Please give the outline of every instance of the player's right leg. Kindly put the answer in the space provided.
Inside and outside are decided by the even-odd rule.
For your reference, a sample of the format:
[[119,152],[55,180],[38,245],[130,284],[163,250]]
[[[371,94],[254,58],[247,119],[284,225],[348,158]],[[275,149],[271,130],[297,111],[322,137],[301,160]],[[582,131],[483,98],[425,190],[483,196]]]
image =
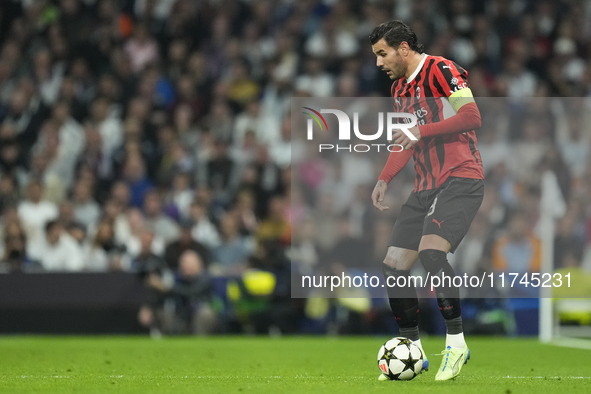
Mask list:
[[382,268],[391,309],[400,331],[400,335],[410,339],[420,347],[424,357],[423,371],[428,369],[428,363],[420,341],[418,324],[419,308],[415,286],[409,279],[411,268],[419,258],[418,249],[423,232],[423,223],[428,207],[423,206],[417,194],[412,193],[403,205],[395,223],[389,242],[387,253],[383,261]]
[[[385,281],[391,309],[395,319],[399,327],[400,336],[408,338],[418,345],[422,352],[424,360],[422,371],[428,370],[429,364],[420,341],[418,324],[419,308],[415,285],[409,282],[410,269],[418,258],[418,251],[390,246],[388,250],[387,254],[383,262],[382,269]],[[385,380],[389,379],[385,375],[381,374],[378,380]]]

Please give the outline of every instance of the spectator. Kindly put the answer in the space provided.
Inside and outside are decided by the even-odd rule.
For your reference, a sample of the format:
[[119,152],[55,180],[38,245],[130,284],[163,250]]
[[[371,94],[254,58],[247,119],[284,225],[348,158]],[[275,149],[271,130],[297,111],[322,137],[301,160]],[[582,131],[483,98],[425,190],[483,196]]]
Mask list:
[[2,231],[3,235],[2,244],[3,248],[0,263],[0,273],[23,272],[29,272],[41,270],[39,266],[28,257],[27,250],[27,241],[26,236],[18,221],[15,211],[12,215],[7,209],[3,215],[4,221]]
[[175,137],[171,142],[166,154],[162,158],[158,171],[158,181],[159,185],[165,185],[170,188],[171,180],[176,173],[189,173],[193,171],[193,157],[187,151],[180,140]]
[[[199,254],[192,250],[187,250],[180,256],[178,271],[175,277],[174,285],[167,291],[174,301],[174,313],[167,317],[167,325],[172,332],[190,333],[198,335],[212,334],[217,324],[217,317],[211,306],[213,296],[212,285]],[[179,330],[175,329],[177,326],[181,326]]]
[[2,211],[7,207],[14,206],[18,205],[20,198],[20,194],[17,185],[17,181],[14,176],[11,176],[11,174],[3,174],[0,178],[0,211]]
[[280,197],[276,196],[271,199],[269,203],[269,213],[266,219],[262,221],[255,235],[257,242],[262,243],[270,241],[280,241],[289,244],[291,235],[291,229],[290,224],[286,218],[284,200]]
[[84,262],[81,248],[74,239],[65,231],[60,223],[54,220],[50,220],[45,226],[45,236],[39,241],[28,244],[28,252],[32,259],[37,260],[46,271],[65,271],[72,272],[82,270]]
[[578,231],[578,223],[576,210],[572,209],[559,221],[556,231],[556,234],[554,242],[554,268],[557,269],[563,268],[568,266],[570,260],[574,260],[577,266],[582,261],[584,250],[584,239]]
[[327,97],[331,96],[334,90],[335,82],[334,78],[329,74],[324,72],[322,63],[319,59],[309,58],[305,64],[306,73],[298,77],[295,81],[295,87],[297,91],[306,93],[315,97]]
[[173,121],[175,129],[177,132],[180,140],[185,147],[196,154],[199,143],[202,137],[199,131],[196,127],[194,121],[196,117],[194,112],[188,104],[182,103],[175,107],[173,114]]
[[110,103],[106,97],[98,97],[93,102],[91,106],[91,120],[96,126],[100,134],[101,138],[102,153],[108,157],[112,155],[113,151],[121,145],[123,140],[123,134],[121,121],[118,117],[111,113],[110,108]]
[[177,224],[169,217],[164,214],[162,204],[160,193],[157,190],[153,189],[144,194],[144,200],[143,207],[145,218],[144,222],[147,227],[151,228],[155,236],[162,239],[166,243],[167,243],[178,238],[179,233]]
[[148,65],[156,61],[159,55],[158,47],[156,42],[150,35],[148,28],[141,24],[140,24],[135,27],[133,37],[129,39],[125,45],[125,52],[131,62],[132,69],[135,73],[139,73]]
[[250,102],[258,97],[260,90],[260,86],[255,81],[250,78],[250,72],[245,61],[237,60],[232,65],[228,84],[230,87],[228,91],[228,96],[237,106],[244,107],[249,102]]
[[216,194],[228,195],[236,185],[237,181],[238,169],[234,162],[228,155],[228,145],[221,141],[217,141],[215,147],[215,156],[207,162],[204,171],[201,175],[200,184],[205,185],[213,189]]
[[116,181],[112,186],[111,190],[110,197],[115,204],[119,207],[120,211],[124,211],[130,206],[131,198],[131,191],[129,187],[125,182],[121,181]]
[[18,211],[19,217],[23,224],[25,232],[29,240],[36,240],[44,237],[45,226],[48,221],[58,218],[58,210],[55,204],[42,199],[43,191],[43,186],[39,180],[32,179],[27,187],[28,191],[27,195],[28,199],[21,202],[18,207]]
[[130,208],[127,212],[127,228],[129,229],[129,233],[124,240],[125,249],[129,258],[134,259],[138,257],[142,252],[144,245],[142,242],[142,236],[147,243],[148,236],[144,233],[150,233],[150,240],[149,245],[151,248],[151,253],[160,257],[164,251],[165,243],[163,239],[157,236],[145,225],[144,218],[140,210],[136,208]]
[[254,131],[256,140],[267,145],[270,145],[278,141],[280,137],[279,132],[280,127],[277,120],[273,114],[263,112],[259,101],[254,100],[246,105],[246,110],[236,118],[233,136],[235,146],[240,146],[243,142],[246,132],[250,130]]
[[131,155],[126,159],[123,170],[124,179],[123,179],[130,192],[129,204],[134,207],[139,207],[143,205],[144,194],[149,190],[153,188],[154,186],[151,180],[147,177],[145,165],[144,161],[140,154],[136,152]]
[[221,242],[219,234],[216,228],[210,220],[207,214],[207,207],[205,202],[196,199],[192,202],[190,214],[193,225],[191,233],[194,240],[203,244],[210,248],[216,248]]
[[41,49],[35,54],[34,59],[33,71],[32,76],[39,86],[40,95],[44,103],[45,104],[50,105],[54,104],[58,97],[59,90],[65,69],[64,69],[63,64],[54,64],[50,50],[45,48],[46,49]]
[[80,248],[82,252],[86,249],[87,244],[86,241],[87,235],[86,228],[82,225],[78,223],[74,223],[65,229],[67,233],[77,244]]
[[223,275],[235,275],[241,273],[245,268],[246,261],[253,251],[253,246],[250,240],[240,234],[237,217],[233,214],[226,214],[222,219],[220,224],[222,239],[222,243],[213,250],[213,261],[216,265],[216,269]]
[[138,274],[138,277],[142,280],[147,291],[147,298],[146,303],[142,305],[138,313],[138,319],[141,324],[149,328],[151,335],[156,336],[161,335],[163,320],[162,311],[164,300],[163,292],[169,287],[172,280],[172,275],[165,261],[160,257],[153,253],[153,248],[154,234],[148,230],[142,230],[139,236],[139,251],[131,263],[131,269]]
[[115,261],[114,257],[120,250],[115,242],[115,233],[112,223],[106,220],[104,220],[99,223],[93,240],[86,246],[84,259],[85,265],[84,269],[93,272],[105,272],[111,269],[119,268]]
[[6,173],[18,174],[22,176],[26,173],[26,163],[22,153],[20,145],[16,139],[14,128],[8,124],[4,124],[0,133],[0,142],[1,146],[0,151],[0,170]]
[[506,61],[505,67],[506,71],[506,81],[508,88],[507,92],[509,97],[530,97],[534,96],[537,82],[534,74],[527,70],[519,58],[509,57]]
[[[309,217],[304,219],[300,226],[294,229],[297,231],[293,238],[294,243],[292,246],[292,259],[300,274],[311,274],[313,273],[323,257],[315,238],[317,230],[313,219]],[[382,254],[382,248],[378,253]],[[391,227],[388,222],[387,226]]]
[[88,182],[82,181],[78,181],[74,187],[73,200],[74,217],[75,221],[83,225],[87,229],[91,226],[95,225],[99,219],[101,214],[101,209],[97,202],[93,200],[91,186]]
[[85,147],[77,164],[77,168],[84,166],[94,173],[95,176],[101,180],[107,180],[111,175],[112,168],[111,157],[106,155],[103,149],[103,141],[100,132],[97,127],[89,123],[85,125]]
[[334,61],[341,60],[347,57],[353,56],[358,51],[358,42],[352,34],[345,30],[338,27],[338,23],[334,17],[329,16],[324,19],[321,30],[316,33],[309,38],[305,45],[306,52],[312,56],[325,58]]
[[189,174],[182,172],[175,174],[172,184],[172,189],[169,195],[169,199],[168,204],[165,210],[173,210],[178,218],[183,219],[188,219],[190,215],[190,207],[193,197],[193,191],[190,187],[191,180]]
[[541,247],[540,240],[531,233],[527,217],[523,214],[516,212],[510,220],[507,234],[499,237],[493,246],[493,253],[492,258],[493,268],[498,271],[514,273],[539,272],[541,261]]
[[178,238],[167,245],[164,254],[164,258],[171,269],[177,269],[181,255],[188,250],[192,250],[198,254],[205,268],[208,268],[210,257],[210,252],[207,246],[193,239],[191,234],[193,226],[192,222],[189,220],[182,220],[180,227],[180,234]]
[[246,236],[252,235],[256,230],[259,224],[258,219],[255,213],[255,203],[253,194],[246,190],[238,192],[234,209],[235,213],[238,217],[240,233]]

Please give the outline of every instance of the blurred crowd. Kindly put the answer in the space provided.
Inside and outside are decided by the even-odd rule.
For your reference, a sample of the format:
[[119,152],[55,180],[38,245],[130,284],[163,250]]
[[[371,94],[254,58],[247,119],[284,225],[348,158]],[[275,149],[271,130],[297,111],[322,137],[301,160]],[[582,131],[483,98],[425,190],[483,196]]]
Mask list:
[[[497,123],[477,134],[487,176],[486,197],[481,210],[453,261],[456,269],[468,273],[484,268],[536,270],[539,244],[535,229],[539,216],[540,178],[544,168],[555,172],[568,208],[558,224],[555,244],[556,266],[591,266],[591,174],[589,104],[582,97],[591,96],[591,1],[479,0],[403,0],[391,1],[313,0],[3,0],[0,9],[0,271],[137,272],[153,294],[139,319],[149,326],[172,297],[175,305],[201,305],[191,310],[201,317],[197,333],[212,330],[216,308],[210,277],[238,278],[222,290],[238,311],[238,321],[259,312],[251,327],[272,323],[277,309],[305,313],[313,308],[289,299],[290,258],[315,270],[323,261],[339,263],[342,256],[357,255],[356,262],[381,262],[395,215],[415,181],[410,167],[392,182],[389,192],[391,215],[371,213],[369,196],[382,163],[373,164],[362,156],[340,163],[333,158],[292,153],[290,97],[389,96],[391,80],[376,67],[367,36],[376,25],[391,19],[406,20],[430,54],[449,57],[468,70],[471,87],[475,97],[574,97],[572,106],[546,101],[518,127],[508,127],[513,118],[489,111]],[[345,197],[324,187],[330,175],[348,191]],[[354,177],[368,168],[374,176]]]

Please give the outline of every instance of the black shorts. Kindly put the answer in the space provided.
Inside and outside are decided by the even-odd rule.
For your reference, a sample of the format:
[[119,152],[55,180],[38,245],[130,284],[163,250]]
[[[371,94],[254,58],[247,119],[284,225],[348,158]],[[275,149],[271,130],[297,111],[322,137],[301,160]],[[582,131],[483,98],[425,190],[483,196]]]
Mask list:
[[388,245],[417,251],[422,235],[435,234],[447,240],[451,245],[451,252],[453,253],[467,232],[482,202],[484,195],[484,181],[480,179],[449,177],[439,188],[411,194],[406,202],[402,207],[399,215],[394,225]]

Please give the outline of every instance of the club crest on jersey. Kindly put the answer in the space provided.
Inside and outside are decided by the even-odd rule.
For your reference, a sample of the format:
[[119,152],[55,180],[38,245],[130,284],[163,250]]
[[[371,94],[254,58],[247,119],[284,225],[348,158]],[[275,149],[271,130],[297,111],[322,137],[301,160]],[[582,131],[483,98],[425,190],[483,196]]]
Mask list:
[[421,90],[420,86],[417,86],[416,88],[416,92],[415,96],[418,98],[422,97],[421,96]]

